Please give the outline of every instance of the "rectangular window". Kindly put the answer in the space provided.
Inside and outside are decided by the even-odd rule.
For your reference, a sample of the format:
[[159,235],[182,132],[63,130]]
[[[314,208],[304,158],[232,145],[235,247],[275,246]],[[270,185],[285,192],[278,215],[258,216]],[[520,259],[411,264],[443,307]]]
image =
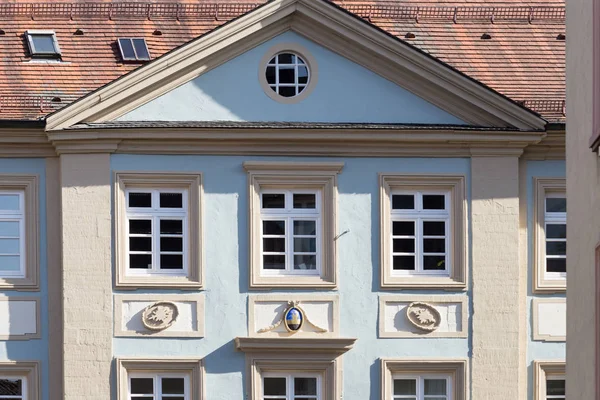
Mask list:
[[436,275],[449,276],[450,251],[449,247],[450,215],[449,193],[439,192],[410,192],[398,191],[392,193],[391,203],[392,239],[392,269],[394,275]]
[[545,200],[545,212],[544,216],[546,245],[545,264],[545,275],[547,279],[566,279],[566,223],[567,219],[566,208],[566,197],[564,193],[547,193]]
[[125,61],[141,61],[150,60],[150,56],[145,39],[143,38],[119,38],[118,40],[119,48],[121,52],[122,59]]
[[394,376],[393,385],[393,400],[452,400],[450,387],[451,381],[449,376],[432,375],[430,376]]
[[178,374],[144,374],[132,373],[129,377],[129,400],[191,400],[189,382],[189,376]]
[[25,377],[8,377],[0,375],[0,400],[28,400],[27,389],[27,382]]
[[321,191],[274,190],[261,192],[261,232],[262,274],[267,275],[292,274],[320,275],[321,209]]
[[263,390],[262,400],[322,400],[320,385],[320,376],[309,374],[287,374],[265,373],[263,376],[263,382],[262,386]]
[[25,33],[30,54],[33,58],[58,58],[61,56],[61,52],[58,43],[55,32],[51,31],[35,30],[30,30]]
[[0,277],[17,277],[21,278],[25,276],[25,211],[24,192],[20,191],[8,191],[0,190]]
[[565,381],[565,364],[564,360],[556,361],[533,361],[534,383],[534,400],[566,400]]
[[564,376],[556,375],[550,375],[546,377],[546,395],[545,400],[566,400],[565,381]]

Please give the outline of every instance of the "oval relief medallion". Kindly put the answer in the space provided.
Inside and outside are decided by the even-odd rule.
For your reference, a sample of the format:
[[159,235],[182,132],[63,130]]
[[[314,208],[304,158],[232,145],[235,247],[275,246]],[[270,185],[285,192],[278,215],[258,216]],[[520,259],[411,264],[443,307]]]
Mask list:
[[304,321],[304,316],[302,312],[299,308],[295,307],[291,307],[286,310],[284,317],[284,323],[287,330],[291,332],[295,332],[299,330],[302,326]]
[[429,332],[433,332],[439,327],[441,320],[440,313],[430,304],[419,302],[413,302],[406,309],[407,318],[412,325],[421,330]]
[[149,330],[158,331],[166,329],[172,325],[176,320],[179,314],[178,308],[173,302],[162,301],[153,304],[145,308],[142,315],[142,321],[144,326]]

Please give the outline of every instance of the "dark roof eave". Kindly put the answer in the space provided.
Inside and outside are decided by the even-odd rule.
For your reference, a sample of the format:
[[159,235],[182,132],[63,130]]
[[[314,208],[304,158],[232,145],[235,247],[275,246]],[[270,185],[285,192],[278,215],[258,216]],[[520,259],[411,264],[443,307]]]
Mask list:
[[37,120],[27,119],[20,120],[12,119],[0,119],[0,129],[7,128],[44,128],[46,124],[45,119],[35,119]]

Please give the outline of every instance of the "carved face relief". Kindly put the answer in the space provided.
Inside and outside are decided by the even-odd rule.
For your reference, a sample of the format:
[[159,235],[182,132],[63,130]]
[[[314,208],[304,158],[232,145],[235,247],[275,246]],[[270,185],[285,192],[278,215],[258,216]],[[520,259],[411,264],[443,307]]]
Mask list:
[[142,320],[143,324],[147,329],[155,331],[160,331],[168,328],[175,322],[179,314],[178,307],[173,303],[164,301],[155,303],[145,308],[142,315]]
[[438,311],[430,304],[419,302],[414,302],[409,305],[406,310],[407,318],[412,325],[421,330],[429,332],[435,331],[439,326],[441,321],[441,317]]

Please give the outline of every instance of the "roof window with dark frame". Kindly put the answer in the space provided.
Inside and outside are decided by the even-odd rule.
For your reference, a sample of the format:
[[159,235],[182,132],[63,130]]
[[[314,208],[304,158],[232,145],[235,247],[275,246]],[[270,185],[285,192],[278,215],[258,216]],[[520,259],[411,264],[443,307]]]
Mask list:
[[59,59],[61,56],[61,51],[54,31],[44,30],[29,30],[25,32],[30,55],[32,58],[39,59]]
[[119,38],[118,43],[121,55],[123,61],[146,61],[150,60],[150,56],[147,44],[144,38]]

